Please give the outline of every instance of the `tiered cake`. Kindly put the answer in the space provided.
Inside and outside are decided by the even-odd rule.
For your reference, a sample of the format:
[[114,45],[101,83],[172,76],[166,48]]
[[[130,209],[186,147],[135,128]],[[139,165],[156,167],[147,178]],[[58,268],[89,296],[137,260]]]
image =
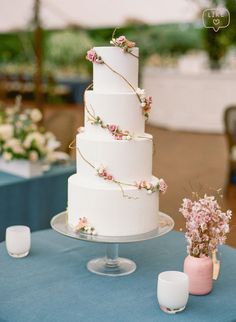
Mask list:
[[106,47],[95,47],[88,52],[87,59],[93,62],[93,90],[85,91],[85,126],[76,136],[77,160],[77,173],[70,177],[68,183],[68,224],[75,229],[106,236],[124,236],[141,234],[158,228],[159,196],[159,190],[164,191],[166,187],[164,181],[152,176],[152,136],[145,133],[145,122],[151,102],[151,98],[144,95],[144,90],[138,89],[138,48],[134,47],[134,43],[128,41],[126,37],[122,36],[111,41],[114,46]]

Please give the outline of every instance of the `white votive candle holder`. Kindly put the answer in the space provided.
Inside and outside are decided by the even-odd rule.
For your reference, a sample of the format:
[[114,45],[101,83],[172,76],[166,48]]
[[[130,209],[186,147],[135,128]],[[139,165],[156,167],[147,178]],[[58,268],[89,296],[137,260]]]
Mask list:
[[30,228],[26,226],[20,225],[15,225],[17,226],[12,226],[7,228],[6,231],[6,246],[8,254],[13,257],[17,258],[21,258],[27,256],[29,253],[30,248],[31,244],[31,239]]
[[187,274],[179,271],[166,271],[158,274],[157,295],[158,300],[161,310],[167,313],[172,314],[183,311],[187,303],[189,295],[189,280]]

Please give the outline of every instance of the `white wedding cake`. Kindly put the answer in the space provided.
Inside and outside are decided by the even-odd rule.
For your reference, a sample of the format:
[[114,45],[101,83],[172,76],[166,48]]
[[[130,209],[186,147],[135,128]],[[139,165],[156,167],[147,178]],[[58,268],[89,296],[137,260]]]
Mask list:
[[118,38],[112,38],[111,47],[96,47],[88,51],[86,58],[93,63],[93,89],[85,90],[85,126],[79,130],[76,138],[77,172],[68,179],[68,223],[73,229],[87,233],[109,236],[127,236],[145,233],[157,229],[159,222],[159,191],[165,192],[166,186],[164,180],[152,176],[152,159],[153,147],[152,136],[145,133],[145,123],[151,104],[151,97],[146,97],[144,90],[138,88],[138,57],[139,51],[133,42],[128,41],[123,35]]

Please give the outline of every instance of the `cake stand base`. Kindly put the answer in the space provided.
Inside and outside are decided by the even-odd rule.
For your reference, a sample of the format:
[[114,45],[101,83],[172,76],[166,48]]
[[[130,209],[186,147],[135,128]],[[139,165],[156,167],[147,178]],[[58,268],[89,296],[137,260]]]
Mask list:
[[117,244],[107,244],[106,253],[105,257],[98,258],[90,260],[87,264],[87,269],[93,273],[100,275],[113,276],[122,276],[127,275],[133,273],[136,269],[136,264],[132,260],[124,258],[118,257],[118,251],[119,245]]

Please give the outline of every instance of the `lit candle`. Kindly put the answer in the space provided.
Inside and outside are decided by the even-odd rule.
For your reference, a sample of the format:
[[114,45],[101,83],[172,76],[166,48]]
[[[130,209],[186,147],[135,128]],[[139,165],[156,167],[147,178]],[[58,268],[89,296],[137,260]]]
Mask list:
[[161,273],[158,275],[157,296],[160,307],[164,312],[169,313],[176,313],[184,310],[188,300],[189,294],[189,282],[187,274],[177,271],[167,271]]
[[6,231],[6,246],[8,254],[13,257],[19,258],[27,256],[29,252],[31,243],[31,239],[30,228],[26,226],[22,226],[18,225],[20,226],[12,226],[7,228]]

